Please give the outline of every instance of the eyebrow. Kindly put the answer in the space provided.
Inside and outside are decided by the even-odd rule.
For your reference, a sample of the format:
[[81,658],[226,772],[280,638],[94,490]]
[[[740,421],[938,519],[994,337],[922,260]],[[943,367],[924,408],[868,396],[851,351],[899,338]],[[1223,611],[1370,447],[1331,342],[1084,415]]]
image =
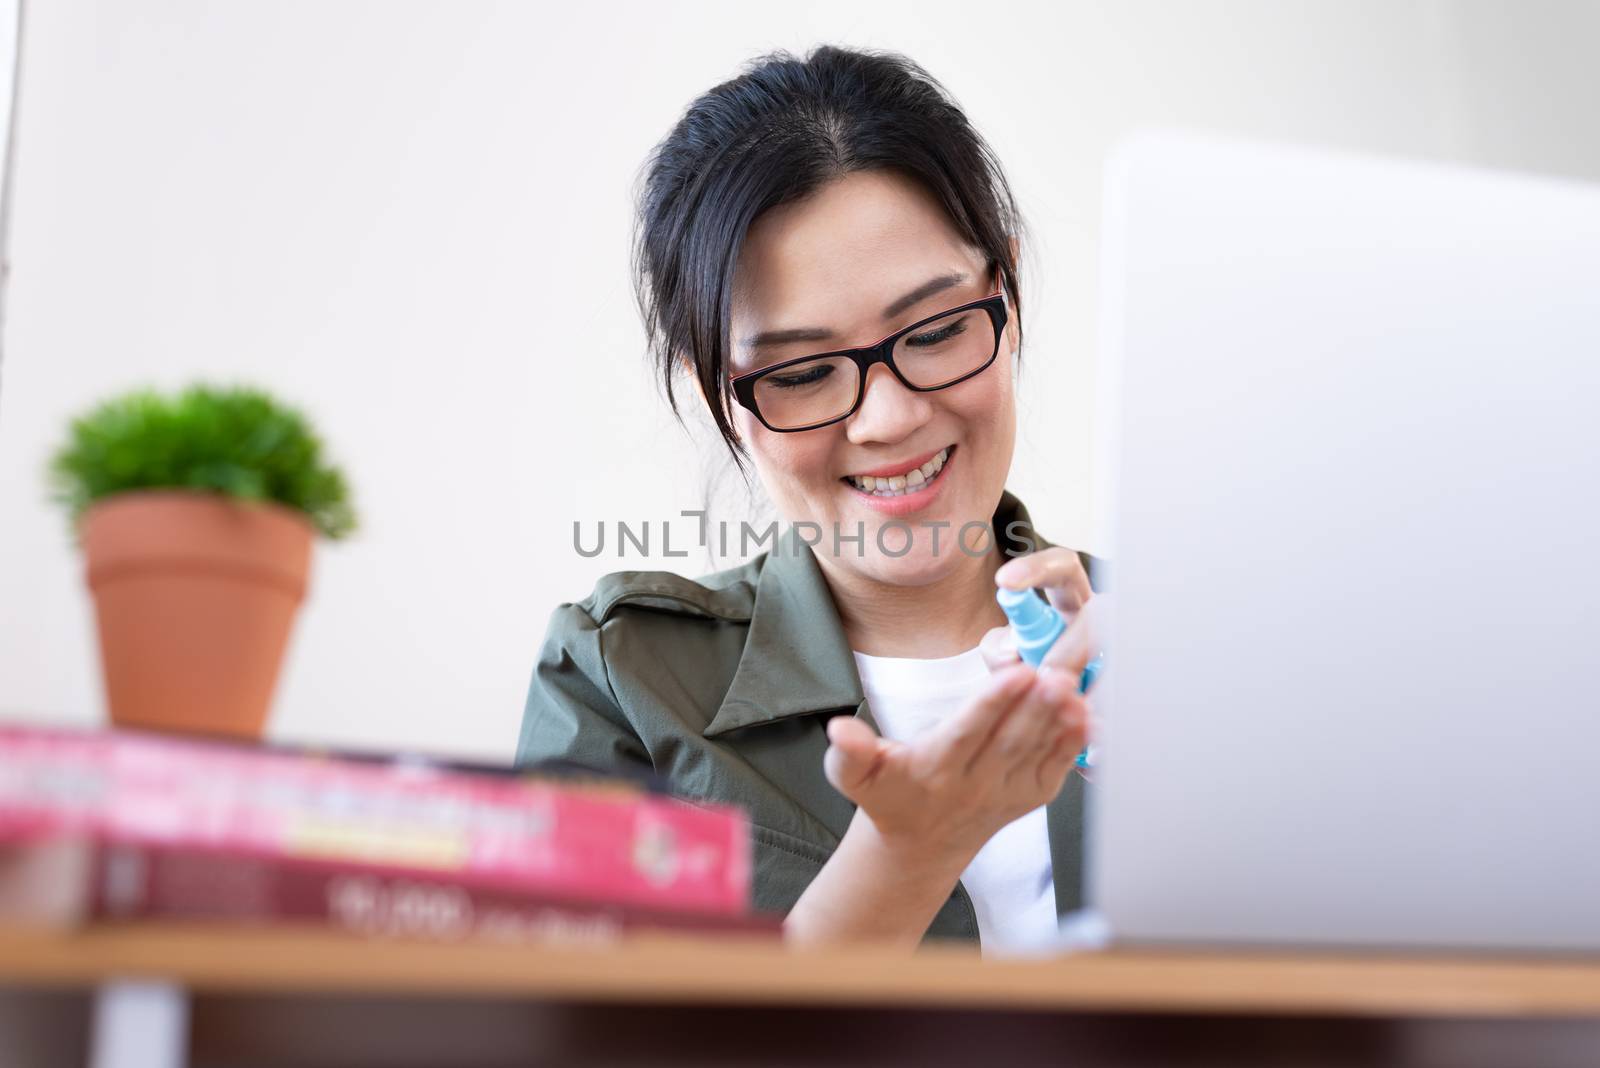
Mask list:
[[[968,275],[956,272],[933,278],[895,300],[882,311],[883,319],[891,319],[931,296],[963,284],[968,281]],[[762,347],[800,341],[826,341],[836,336],[832,330],[818,327],[801,327],[761,332],[742,339],[742,343],[748,350],[754,350]]]

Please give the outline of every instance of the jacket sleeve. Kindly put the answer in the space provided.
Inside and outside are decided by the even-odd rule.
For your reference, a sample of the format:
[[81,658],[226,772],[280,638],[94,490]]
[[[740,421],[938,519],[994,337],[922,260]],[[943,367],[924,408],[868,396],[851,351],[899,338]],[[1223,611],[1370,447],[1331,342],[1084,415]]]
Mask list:
[[565,603],[554,610],[535,664],[523,716],[516,753],[518,767],[546,761],[567,761],[597,770],[635,776],[651,772],[653,761],[621,710],[610,685],[602,644],[602,628],[581,605]]

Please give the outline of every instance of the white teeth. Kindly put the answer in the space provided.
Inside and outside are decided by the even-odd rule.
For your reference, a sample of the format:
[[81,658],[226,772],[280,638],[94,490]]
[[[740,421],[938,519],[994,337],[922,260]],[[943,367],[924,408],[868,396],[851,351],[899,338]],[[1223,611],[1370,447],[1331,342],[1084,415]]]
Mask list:
[[949,455],[948,447],[919,468],[915,468],[903,475],[898,475],[887,478],[870,476],[848,476],[848,480],[859,490],[877,496],[891,497],[903,495],[917,490],[930,481],[941,471]]

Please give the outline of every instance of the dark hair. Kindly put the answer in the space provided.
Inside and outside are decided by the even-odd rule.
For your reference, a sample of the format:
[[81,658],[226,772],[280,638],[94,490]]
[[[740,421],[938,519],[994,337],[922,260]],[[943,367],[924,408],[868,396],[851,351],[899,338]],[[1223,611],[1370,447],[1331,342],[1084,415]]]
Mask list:
[[633,254],[636,291],[654,362],[673,412],[682,419],[673,386],[678,367],[687,360],[709,401],[717,428],[742,468],[743,451],[729,417],[726,376],[732,286],[740,248],[753,221],[767,209],[805,197],[832,180],[854,171],[893,169],[923,183],[939,201],[962,237],[999,267],[1020,323],[1019,285],[1009,240],[1020,230],[1020,217],[998,160],[944,87],[913,61],[899,54],[819,46],[803,59],[779,50],[754,60],[743,73],[698,97],[647,160],[639,201]]

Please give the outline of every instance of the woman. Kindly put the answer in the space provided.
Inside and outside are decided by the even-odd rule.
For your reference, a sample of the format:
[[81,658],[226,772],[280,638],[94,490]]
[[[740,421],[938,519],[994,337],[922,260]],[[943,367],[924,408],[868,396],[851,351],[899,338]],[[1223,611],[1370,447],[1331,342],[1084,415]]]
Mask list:
[[[557,608],[533,676],[519,746],[519,762],[559,759],[619,770],[653,771],[684,796],[744,807],[753,822],[755,906],[786,913],[786,936],[801,943],[872,939],[913,944],[925,937],[981,938],[984,948],[1048,942],[1061,915],[1078,905],[1083,778],[1071,770],[1086,737],[1088,710],[1076,684],[1091,645],[1087,557],[1042,543],[1005,485],[1015,438],[1014,388],[1020,338],[1015,204],[992,152],[937,83],[905,58],[822,47],[803,60],[777,53],[696,100],[652,156],[641,197],[637,257],[641,308],[670,400],[678,374],[691,378],[737,464],[751,463],[788,528],[751,563],[694,580],[661,571],[608,574],[585,600]],[[1061,612],[1079,617],[1038,672],[1016,660],[996,586],[1042,589]]]

